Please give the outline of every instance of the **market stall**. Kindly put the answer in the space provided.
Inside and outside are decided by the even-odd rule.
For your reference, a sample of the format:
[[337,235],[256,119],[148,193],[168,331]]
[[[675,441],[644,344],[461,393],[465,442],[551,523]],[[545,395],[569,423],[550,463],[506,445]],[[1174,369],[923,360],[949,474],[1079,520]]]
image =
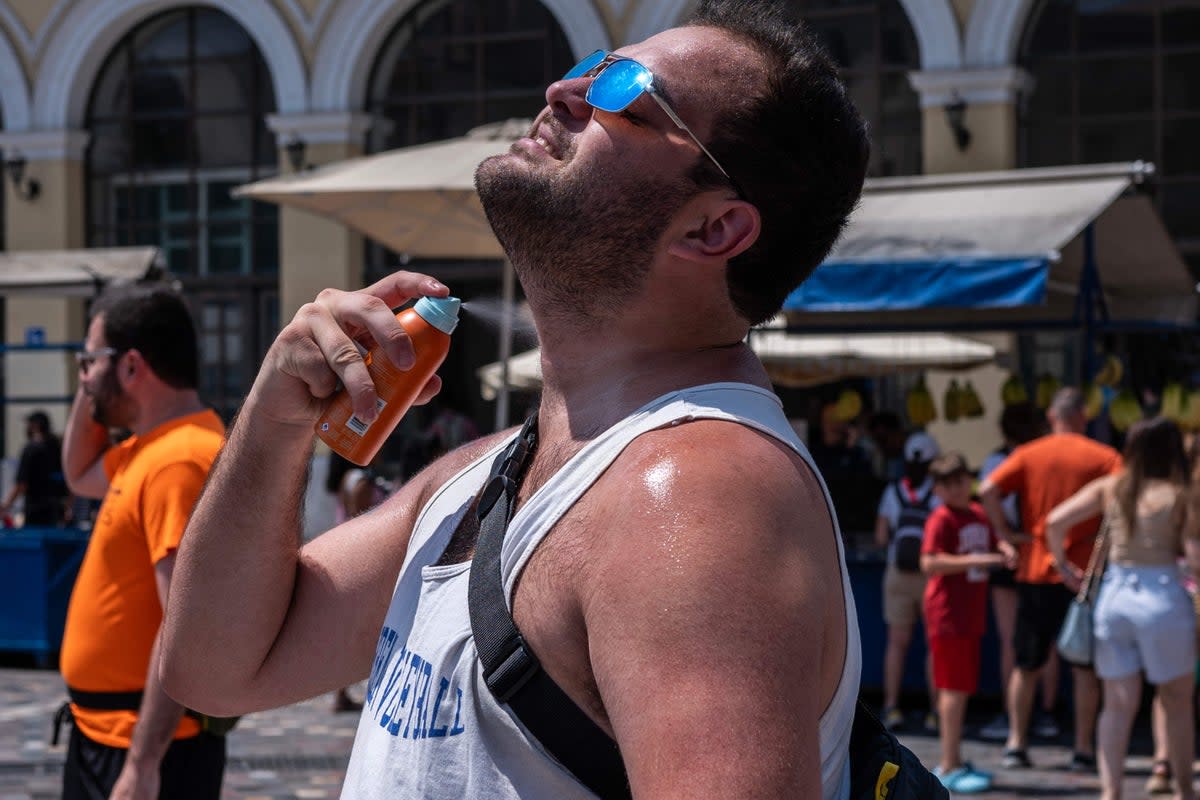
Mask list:
[[[1063,330],[1079,332],[1084,340],[1079,376],[1063,376],[1070,380],[1091,381],[1099,367],[1094,337],[1108,331],[1197,330],[1197,286],[1142,186],[1154,173],[1152,164],[1138,163],[869,180],[862,201],[829,259],[784,303],[789,334],[809,336],[854,332],[893,335],[922,331],[962,332]],[[851,553],[850,566],[864,649],[863,686],[879,686],[884,636],[880,592],[883,564],[877,553]],[[994,656],[994,633],[989,630],[979,691],[990,695],[1000,691]],[[923,687],[923,647],[910,649],[904,685],[914,690]]]
[[[868,180],[861,203],[831,255],[785,303],[790,332],[836,332],[1080,330],[1089,341],[1099,331],[1195,327],[1197,316],[1196,284],[1142,186],[1154,175],[1153,164],[1131,163]],[[1094,363],[1084,363],[1085,376],[1091,377]]]

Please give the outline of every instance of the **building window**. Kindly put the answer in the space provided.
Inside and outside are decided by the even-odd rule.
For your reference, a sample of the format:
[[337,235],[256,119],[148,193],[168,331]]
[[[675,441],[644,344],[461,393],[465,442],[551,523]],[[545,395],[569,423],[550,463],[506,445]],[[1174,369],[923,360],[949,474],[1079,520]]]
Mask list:
[[537,0],[434,0],[417,5],[390,33],[373,68],[367,110],[378,120],[372,129],[367,146],[373,152],[460,136],[482,123],[536,115],[545,104],[545,89],[575,63],[569,46],[553,15]]
[[1200,276],[1200,160],[1195,144],[1200,131],[1200,59],[1200,0],[1044,0],[1032,16],[1022,44],[1022,63],[1037,82],[1021,113],[1019,160],[1024,167],[1144,160],[1154,162],[1158,170],[1156,203],[1192,272]]
[[872,152],[869,174],[873,176],[913,175],[922,173],[921,134],[922,122],[918,96],[909,83],[908,72],[920,69],[919,49],[909,19],[897,0],[800,0],[799,5],[806,20],[837,63],[853,100],[871,128]]
[[133,28],[111,52],[93,87],[86,120],[91,139],[87,159],[87,232],[90,246],[151,245],[161,249],[168,271],[181,279],[201,336],[201,395],[227,419],[233,415],[277,329],[279,311],[265,313],[278,299],[279,226],[277,206],[232,197],[235,186],[276,173],[278,160],[275,138],[265,126],[265,116],[275,109],[271,74],[252,39],[233,18],[213,9],[192,7],[162,13]]
[[232,18],[212,9],[191,8],[158,15],[127,34],[109,57],[94,87],[86,121],[92,138],[88,158],[88,235],[93,246],[155,245],[162,248],[168,268],[175,275],[201,278],[278,273],[278,213],[275,206],[231,197],[231,188],[277,170],[275,139],[265,127],[264,116],[274,110],[274,95],[268,69],[249,35]]

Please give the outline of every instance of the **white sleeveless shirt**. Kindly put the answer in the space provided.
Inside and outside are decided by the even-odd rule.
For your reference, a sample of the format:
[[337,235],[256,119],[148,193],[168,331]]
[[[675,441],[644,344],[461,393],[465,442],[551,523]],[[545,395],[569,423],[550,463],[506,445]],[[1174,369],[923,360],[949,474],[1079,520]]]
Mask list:
[[[453,477],[431,499],[418,518],[381,633],[342,795],[345,800],[435,800],[545,798],[568,800],[596,797],[549,755],[507,708],[497,703],[485,685],[471,631],[467,603],[470,562],[434,567],[488,475],[493,461],[507,441]],[[502,548],[501,573],[510,610],[516,580],[532,553],[561,516],[583,495],[632,440],[642,433],[696,419],[728,420],[758,430],[790,446],[812,467],[811,458],[787,421],[776,395],[748,384],[719,382],[670,393],[644,406],[589,443],[521,506],[511,521]],[[845,800],[849,791],[848,747],[861,671],[861,651],[855,608],[833,504],[821,482],[838,543],[848,640],[840,684],[818,724],[824,800]]]

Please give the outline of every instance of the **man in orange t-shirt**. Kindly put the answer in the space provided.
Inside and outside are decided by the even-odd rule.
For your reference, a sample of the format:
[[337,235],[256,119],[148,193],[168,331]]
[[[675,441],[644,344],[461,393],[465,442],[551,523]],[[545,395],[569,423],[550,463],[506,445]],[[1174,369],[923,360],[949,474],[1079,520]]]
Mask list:
[[[74,494],[104,499],[69,604],[60,662],[71,699],[72,729],[64,775],[63,800],[106,798],[219,798],[225,761],[225,739],[202,731],[199,723],[160,689],[157,673],[158,638],[175,555],[192,509],[223,441],[224,427],[218,416],[201,404],[196,389],[198,375],[197,338],[187,308],[175,293],[160,288],[121,290],[98,299],[83,352],[77,354],[81,380],[63,438],[64,473]],[[110,446],[109,430],[126,429],[134,434],[119,445]]]
[[[1050,510],[1094,479],[1120,470],[1121,460],[1116,450],[1083,436],[1086,425],[1084,396],[1075,388],[1064,388],[1056,394],[1047,413],[1052,433],[1016,448],[986,479],[979,490],[982,503],[998,535],[1020,547],[1017,571],[1018,607],[1014,638],[1016,662],[1007,690],[1010,729],[1003,765],[1010,768],[1031,766],[1027,753],[1029,724],[1038,679],[1054,645],[1076,587],[1065,586],[1045,541],[1045,522]],[[1071,768],[1077,771],[1094,771],[1094,733],[1100,686],[1091,668],[1073,667],[1075,742]],[[1094,520],[1074,527],[1067,536],[1068,559],[1082,569],[1087,565],[1099,524]],[[1028,536],[1013,532],[1004,515],[1000,500],[1015,492],[1019,495],[1020,517],[1028,527]]]

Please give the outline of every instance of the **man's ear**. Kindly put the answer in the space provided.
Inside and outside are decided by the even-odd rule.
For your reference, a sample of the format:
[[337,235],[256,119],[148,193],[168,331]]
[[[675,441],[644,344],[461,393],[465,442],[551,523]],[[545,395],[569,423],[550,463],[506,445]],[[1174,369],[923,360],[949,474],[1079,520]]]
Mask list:
[[668,251],[671,255],[686,260],[698,262],[718,261],[726,262],[748,249],[756,242],[761,230],[761,218],[757,207],[745,201],[736,199],[726,199],[704,207],[689,223],[687,229],[669,245]]
[[118,378],[124,383],[128,383],[134,380],[140,373],[147,366],[140,352],[135,349],[130,349],[123,354],[117,366]]

